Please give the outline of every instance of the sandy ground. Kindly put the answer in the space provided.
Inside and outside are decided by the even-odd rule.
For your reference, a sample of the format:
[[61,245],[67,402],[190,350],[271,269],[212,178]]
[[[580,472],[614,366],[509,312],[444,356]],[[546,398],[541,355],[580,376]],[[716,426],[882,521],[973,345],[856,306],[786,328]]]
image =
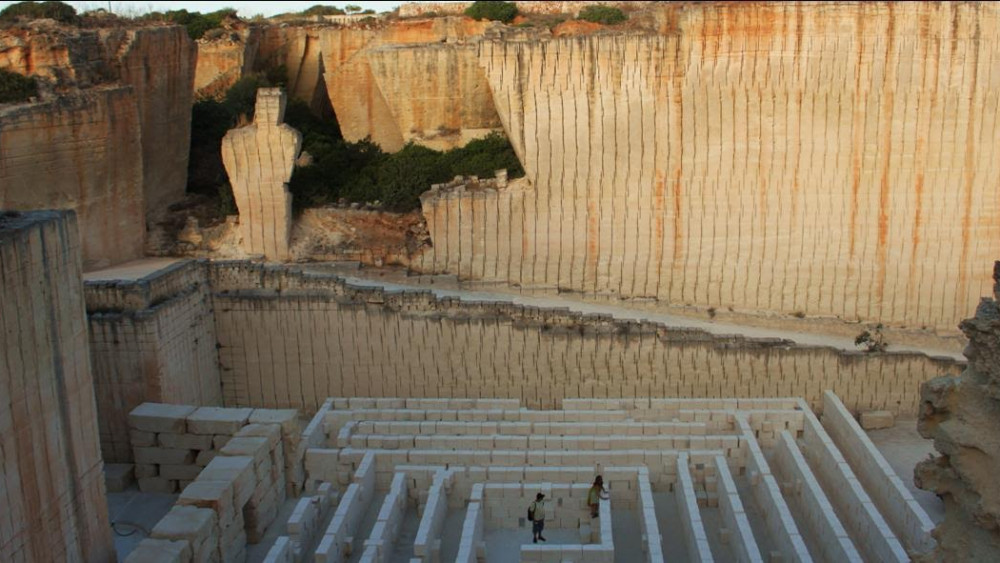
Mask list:
[[897,419],[896,424],[891,428],[869,431],[868,436],[885,457],[897,474],[935,523],[941,522],[944,517],[943,502],[933,493],[919,489],[914,484],[913,474],[915,465],[935,452],[932,440],[922,438],[916,430],[916,419]]

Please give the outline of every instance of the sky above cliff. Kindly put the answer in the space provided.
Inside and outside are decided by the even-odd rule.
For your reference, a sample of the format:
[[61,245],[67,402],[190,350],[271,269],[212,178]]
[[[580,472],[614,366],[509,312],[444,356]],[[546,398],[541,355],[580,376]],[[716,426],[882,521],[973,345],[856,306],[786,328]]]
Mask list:
[[[300,1],[224,1],[168,1],[158,0],[120,1],[112,0],[110,4],[113,12],[131,16],[157,11],[186,9],[190,11],[209,12],[228,7],[235,8],[241,17],[251,17],[259,14],[270,16],[280,13],[301,11],[318,4],[337,6],[341,8],[348,4],[358,5],[365,9],[373,9],[379,12],[390,11],[405,2],[397,1],[362,1],[326,2],[314,0]],[[96,0],[69,0],[68,3],[81,12],[99,8],[108,9],[109,2]],[[11,4],[15,0],[0,0],[0,10]]]

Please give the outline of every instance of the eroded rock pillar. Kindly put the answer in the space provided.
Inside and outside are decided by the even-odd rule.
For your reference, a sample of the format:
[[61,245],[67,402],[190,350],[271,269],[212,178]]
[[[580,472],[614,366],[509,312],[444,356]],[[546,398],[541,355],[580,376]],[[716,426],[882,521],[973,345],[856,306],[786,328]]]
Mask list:
[[287,260],[292,217],[291,198],[288,187],[295,161],[301,149],[302,138],[300,133],[283,122],[286,99],[285,93],[276,87],[258,89],[254,121],[252,125],[230,130],[222,141],[222,157],[233,191],[240,218],[239,225],[243,249],[249,254],[260,255],[269,260]]

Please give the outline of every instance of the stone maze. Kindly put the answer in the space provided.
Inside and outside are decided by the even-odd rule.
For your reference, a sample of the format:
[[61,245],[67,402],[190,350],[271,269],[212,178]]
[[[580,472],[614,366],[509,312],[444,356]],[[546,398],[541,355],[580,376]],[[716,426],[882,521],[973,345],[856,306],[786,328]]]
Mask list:
[[[906,561],[933,548],[932,521],[834,393],[826,392],[821,418],[801,399],[564,399],[559,410],[528,410],[516,399],[330,398],[308,422],[291,410],[211,408],[145,403],[129,414],[137,472],[142,489],[180,490],[177,502],[126,561],[231,561],[246,558],[245,543],[256,544],[269,526],[280,533],[262,559],[267,562],[502,561],[602,562],[621,561]],[[546,496],[546,542],[530,543],[526,509],[539,491]],[[596,475],[603,475],[607,496],[600,500],[598,517],[591,519],[586,496]],[[277,508],[288,496],[295,507],[279,519]]]

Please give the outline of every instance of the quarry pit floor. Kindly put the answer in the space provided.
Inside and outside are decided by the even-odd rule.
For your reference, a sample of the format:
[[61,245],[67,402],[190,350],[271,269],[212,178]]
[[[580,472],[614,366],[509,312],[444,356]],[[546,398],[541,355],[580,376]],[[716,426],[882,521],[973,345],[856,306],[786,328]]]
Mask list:
[[[944,518],[943,503],[935,494],[915,488],[913,481],[913,466],[934,451],[932,441],[918,436],[915,419],[901,419],[891,428],[867,432],[869,436],[917,500],[936,524]],[[134,487],[123,492],[108,494],[109,515],[113,524],[115,545],[119,561],[123,561],[156,524],[170,509],[178,495],[141,493]],[[668,560],[685,560],[687,555],[681,536],[681,518],[671,493],[654,493],[658,521],[664,538],[665,556]],[[506,563],[519,560],[520,553],[518,547],[531,541],[530,529],[488,529],[486,537],[488,563]],[[616,561],[638,561],[641,542],[635,511],[615,510],[612,523],[616,546]],[[289,498],[281,507],[275,520],[260,543],[248,546],[247,563],[261,563],[276,538],[286,533],[282,526],[288,519],[297,500]],[[412,556],[413,541],[420,521],[416,511],[412,506],[407,511],[400,534],[390,561],[406,563]],[[453,560],[457,551],[465,509],[450,509],[446,518],[442,540],[442,560]],[[551,529],[545,532],[549,544],[572,543],[579,538],[577,530]],[[710,535],[719,533],[722,521],[712,521],[719,509],[701,509],[706,521],[706,529]],[[383,494],[375,497],[362,525],[362,532],[373,527]],[[363,550],[357,548],[349,561],[358,561]],[[748,486],[744,477],[737,480],[738,487]],[[334,511],[331,510],[322,526],[328,525]],[[757,538],[767,538],[767,533],[760,529]],[[752,525],[759,523],[760,518],[751,518]],[[712,541],[713,545],[724,545],[722,541]],[[359,533],[360,538],[366,537],[367,533]]]

